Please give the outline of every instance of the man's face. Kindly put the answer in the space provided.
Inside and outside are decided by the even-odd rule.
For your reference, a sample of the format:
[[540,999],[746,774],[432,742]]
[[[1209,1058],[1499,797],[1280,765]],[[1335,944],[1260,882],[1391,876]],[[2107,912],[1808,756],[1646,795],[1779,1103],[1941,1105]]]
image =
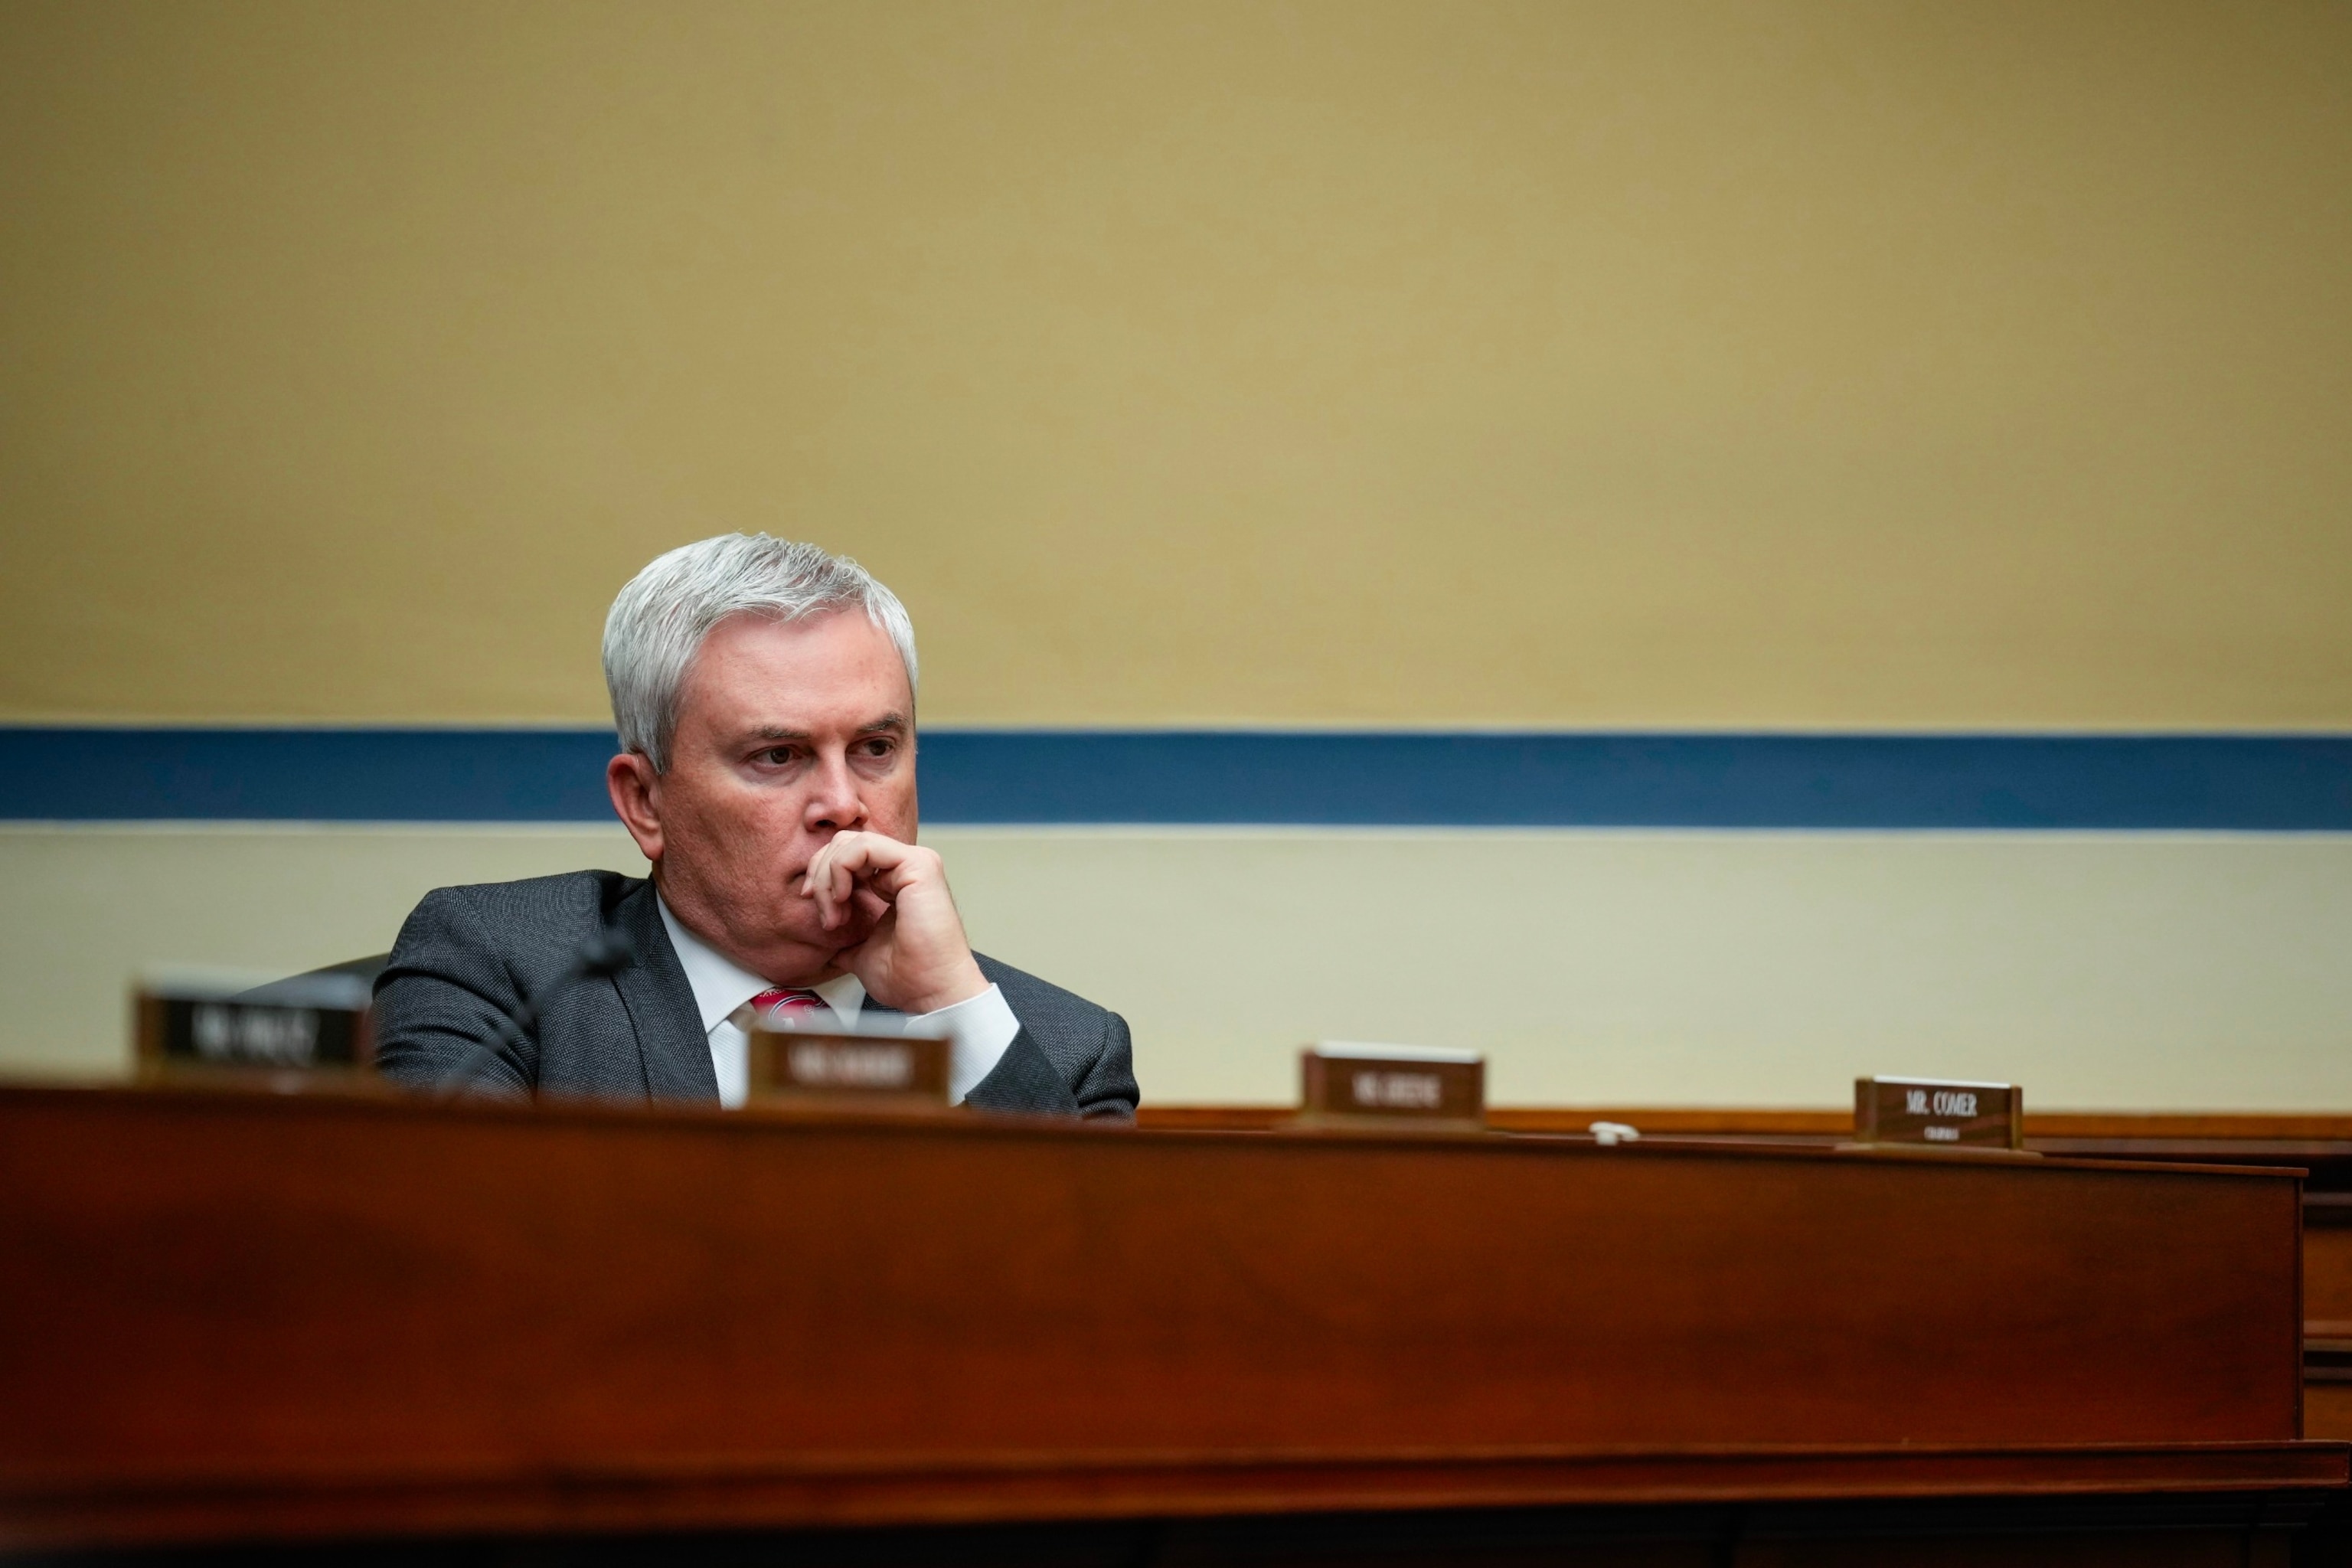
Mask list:
[[682,921],[742,965],[778,984],[807,984],[835,973],[834,954],[866,939],[880,904],[869,895],[845,926],[827,932],[800,883],[812,858],[839,832],[859,828],[913,842],[918,817],[911,692],[903,663],[887,634],[854,609],[784,624],[748,615],[724,622],[709,636],[687,674],[667,773],[651,777],[647,797],[658,827],[653,841],[632,822],[641,847],[656,864],[661,893]]

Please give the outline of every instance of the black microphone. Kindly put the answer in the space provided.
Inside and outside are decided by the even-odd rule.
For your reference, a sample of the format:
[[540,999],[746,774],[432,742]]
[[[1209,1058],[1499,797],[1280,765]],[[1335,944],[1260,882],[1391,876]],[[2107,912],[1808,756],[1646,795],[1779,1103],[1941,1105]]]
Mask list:
[[[564,969],[526,995],[511,1011],[500,1007],[494,1016],[500,1041],[522,1050],[529,1047],[530,1031],[535,1028],[549,1005],[563,993],[584,980],[613,975],[636,963],[638,955],[635,943],[625,931],[609,927],[586,940]],[[435,1091],[438,1099],[449,1100],[465,1090],[498,1056],[495,1043],[470,1042],[465,1057],[437,1081]]]

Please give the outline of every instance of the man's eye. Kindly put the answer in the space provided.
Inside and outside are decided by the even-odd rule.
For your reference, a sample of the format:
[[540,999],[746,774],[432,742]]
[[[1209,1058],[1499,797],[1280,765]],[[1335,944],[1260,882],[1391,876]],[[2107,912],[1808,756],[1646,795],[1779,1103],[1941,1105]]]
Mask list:
[[871,738],[862,744],[866,755],[876,758],[887,757],[895,749],[895,742],[886,738]]
[[778,766],[789,764],[793,759],[793,752],[790,747],[775,747],[755,753],[753,761]]

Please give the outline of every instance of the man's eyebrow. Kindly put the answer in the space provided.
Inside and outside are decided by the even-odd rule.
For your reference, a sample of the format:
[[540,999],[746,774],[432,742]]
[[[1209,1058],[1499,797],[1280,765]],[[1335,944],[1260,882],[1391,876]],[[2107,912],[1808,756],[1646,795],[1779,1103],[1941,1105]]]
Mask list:
[[[810,731],[776,725],[764,725],[747,731],[744,739],[752,742],[783,742],[808,741],[813,737]],[[892,711],[858,727],[857,734],[872,734],[888,732],[905,733],[910,727],[903,715]]]

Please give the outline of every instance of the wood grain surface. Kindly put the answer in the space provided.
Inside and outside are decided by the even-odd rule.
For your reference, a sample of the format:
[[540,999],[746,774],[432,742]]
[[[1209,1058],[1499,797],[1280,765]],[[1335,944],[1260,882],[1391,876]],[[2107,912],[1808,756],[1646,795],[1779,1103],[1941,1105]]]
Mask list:
[[[2024,1120],[2028,1139],[2140,1142],[2198,1140],[2221,1143],[2340,1144],[2352,1152],[2352,1114],[2096,1112],[2038,1111],[2029,1109]],[[1572,1106],[1569,1107],[1489,1106],[1489,1125],[1507,1131],[1578,1133],[1601,1120],[1627,1123],[1647,1131],[1684,1135],[1774,1136],[1843,1139],[1852,1135],[1853,1121],[1852,1107],[1821,1108]],[[1145,1104],[1138,1117],[1146,1129],[1247,1130],[1275,1127],[1296,1113],[1293,1106],[1259,1104]]]
[[23,1544],[264,1533],[1101,1517],[1511,1503],[2326,1487],[2346,1479],[2344,1447],[2299,1442],[2298,1192],[2293,1175],[2255,1171],[1588,1143],[1541,1138],[1145,1132],[974,1118],[939,1124],[680,1110],[434,1106],[384,1100],[19,1089],[0,1100],[0,1540]]

